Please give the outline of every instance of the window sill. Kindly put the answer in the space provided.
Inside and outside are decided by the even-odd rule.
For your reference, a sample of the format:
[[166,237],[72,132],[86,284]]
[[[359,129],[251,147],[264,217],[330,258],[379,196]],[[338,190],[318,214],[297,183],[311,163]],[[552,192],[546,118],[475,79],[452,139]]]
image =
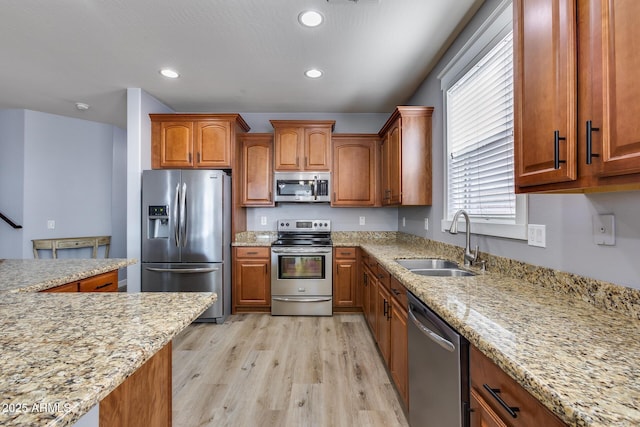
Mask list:
[[[472,234],[506,238],[520,240],[527,240],[527,224],[502,223],[483,221],[475,221],[471,220],[471,232]],[[441,222],[441,231],[448,232],[452,222],[453,221],[444,219]],[[464,221],[459,223],[459,233],[466,232],[466,227]]]

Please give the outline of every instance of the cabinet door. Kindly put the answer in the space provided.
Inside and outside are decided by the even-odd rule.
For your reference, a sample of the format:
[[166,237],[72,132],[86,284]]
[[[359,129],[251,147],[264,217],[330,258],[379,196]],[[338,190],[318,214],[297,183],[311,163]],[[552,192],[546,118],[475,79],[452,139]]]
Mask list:
[[269,306],[271,298],[270,289],[270,262],[266,259],[254,258],[237,258],[234,263],[234,306]]
[[267,134],[265,137],[257,139],[252,136],[245,136],[242,142],[242,200],[241,202],[243,206],[274,206],[273,196],[272,198],[273,178],[273,145],[272,136]]
[[606,177],[640,172],[640,105],[640,86],[638,82],[638,70],[640,70],[640,58],[636,50],[640,35],[640,27],[637,20],[640,15],[640,1],[618,1],[584,0],[578,4],[589,8],[589,53],[591,57],[590,70],[580,70],[582,75],[591,75],[590,85],[593,89],[593,107],[590,115],[581,117],[580,126],[586,126],[586,120],[592,120],[592,127],[599,130],[592,132],[594,147],[601,160],[598,175]]
[[347,308],[352,308],[356,307],[356,285],[357,275],[356,260],[335,260],[334,265],[333,290],[333,303],[336,308],[342,307]]
[[481,396],[472,388],[470,392],[471,418],[471,427],[508,427],[491,408]]
[[176,122],[161,122],[160,125],[159,143],[160,147],[160,168],[185,168],[193,166],[193,154],[192,149],[194,128],[192,122],[178,121]]
[[390,361],[391,341],[391,335],[390,312],[391,308],[390,301],[390,296],[389,292],[383,285],[379,285],[377,289],[378,292],[376,309],[377,325],[377,342],[386,365],[388,366]]
[[404,401],[406,407],[408,407],[408,354],[407,323],[408,315],[407,310],[392,298],[391,308],[390,331],[391,338],[390,371],[400,395]]
[[571,181],[577,179],[577,165],[576,98],[577,90],[576,67],[576,15],[575,0],[515,0],[514,6],[514,146],[516,187]]
[[375,276],[371,270],[369,270],[369,310],[367,318],[368,323],[371,329],[373,336],[377,338],[377,334],[378,318],[377,313],[378,289],[379,285],[377,280]]
[[377,138],[364,139],[360,138],[352,140],[333,137],[333,180],[332,184],[333,190],[332,206],[374,206],[376,202],[376,188]]
[[304,128],[304,169],[311,171],[326,171],[330,170],[331,152],[331,128],[312,128]]
[[383,143],[382,154],[382,168],[383,184],[382,205],[395,205],[401,203],[401,188],[402,184],[401,179],[401,136],[400,119],[397,119],[385,136]]
[[227,121],[200,121],[196,123],[194,143],[196,156],[195,163],[195,167],[202,168],[231,168],[231,124]]
[[276,128],[274,134],[275,164],[275,170],[279,171],[296,170],[301,170],[301,161],[303,147],[302,141],[304,137],[304,132],[303,128],[297,127],[284,127],[282,128]]
[[370,283],[371,279],[371,274],[369,270],[364,265],[362,262],[361,267],[361,276],[362,298],[362,308],[364,316],[367,321],[370,314],[370,293],[371,287]]

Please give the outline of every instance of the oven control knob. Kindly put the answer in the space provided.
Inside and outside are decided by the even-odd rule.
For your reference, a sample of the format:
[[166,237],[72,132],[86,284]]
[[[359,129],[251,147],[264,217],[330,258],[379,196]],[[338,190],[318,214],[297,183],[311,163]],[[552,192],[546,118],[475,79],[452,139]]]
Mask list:
[[284,226],[284,223],[280,223],[280,226]]
[[318,226],[318,223],[314,223],[313,226],[316,227]]
[[288,221],[286,224],[287,228],[289,225]]
[[329,225],[326,223],[324,223],[324,226],[326,227]]

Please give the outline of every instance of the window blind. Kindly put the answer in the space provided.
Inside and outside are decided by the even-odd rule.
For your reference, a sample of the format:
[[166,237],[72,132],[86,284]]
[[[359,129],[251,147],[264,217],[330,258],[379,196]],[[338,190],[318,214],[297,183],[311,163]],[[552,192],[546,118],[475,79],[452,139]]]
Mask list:
[[510,32],[456,82],[446,91],[447,119],[448,203],[448,219],[459,209],[465,209],[471,217],[516,222],[516,201],[514,191],[513,112],[513,34]]

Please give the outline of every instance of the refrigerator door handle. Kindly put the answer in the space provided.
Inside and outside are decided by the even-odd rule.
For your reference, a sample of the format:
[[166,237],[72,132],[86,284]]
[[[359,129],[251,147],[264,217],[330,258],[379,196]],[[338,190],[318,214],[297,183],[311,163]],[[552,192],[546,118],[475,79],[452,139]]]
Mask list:
[[186,227],[187,229],[186,212],[186,199],[187,187],[186,183],[183,183],[182,188],[180,206],[180,219],[181,241],[182,247],[187,247],[187,232]]
[[146,270],[156,272],[168,272],[181,274],[192,273],[207,273],[217,271],[220,269],[218,268],[199,268],[179,269],[165,268],[145,267]]
[[178,248],[180,245],[180,234],[178,224],[178,206],[180,191],[180,183],[176,184],[175,200],[173,206],[173,227],[175,236],[176,244]]

